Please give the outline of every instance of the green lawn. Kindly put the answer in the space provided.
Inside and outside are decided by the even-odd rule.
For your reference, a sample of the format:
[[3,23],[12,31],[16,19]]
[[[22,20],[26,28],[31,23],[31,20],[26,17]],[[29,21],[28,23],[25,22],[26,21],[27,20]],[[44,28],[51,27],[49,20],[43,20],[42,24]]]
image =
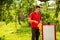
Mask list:
[[[15,23],[14,22],[10,23],[7,25],[3,22],[4,23],[0,23],[0,40],[31,40],[31,28],[29,27],[22,27],[19,25],[15,25]],[[57,40],[60,40],[60,32],[56,32],[57,35],[56,36]],[[42,40],[42,35],[40,35],[40,40]]]

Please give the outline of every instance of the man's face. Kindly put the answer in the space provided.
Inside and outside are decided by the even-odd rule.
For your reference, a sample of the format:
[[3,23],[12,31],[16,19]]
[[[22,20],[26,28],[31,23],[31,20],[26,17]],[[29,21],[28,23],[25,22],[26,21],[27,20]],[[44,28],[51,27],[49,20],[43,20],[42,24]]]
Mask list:
[[40,8],[36,8],[36,11],[39,12],[40,10]]

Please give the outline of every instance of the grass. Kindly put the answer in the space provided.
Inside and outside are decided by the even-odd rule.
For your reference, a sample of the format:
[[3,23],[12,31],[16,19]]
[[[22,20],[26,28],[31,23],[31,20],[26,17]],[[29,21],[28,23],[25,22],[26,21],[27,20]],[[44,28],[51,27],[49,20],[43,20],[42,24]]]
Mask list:
[[[6,23],[4,22],[0,22],[0,40],[31,40],[31,28],[30,27],[26,27],[26,24],[25,27],[20,25],[16,22],[16,25],[15,22],[10,22],[10,23],[6,25]],[[57,35],[56,36],[57,40],[60,40],[60,32],[56,32]],[[42,40],[41,37],[42,39],[42,35],[40,35],[40,40]]]

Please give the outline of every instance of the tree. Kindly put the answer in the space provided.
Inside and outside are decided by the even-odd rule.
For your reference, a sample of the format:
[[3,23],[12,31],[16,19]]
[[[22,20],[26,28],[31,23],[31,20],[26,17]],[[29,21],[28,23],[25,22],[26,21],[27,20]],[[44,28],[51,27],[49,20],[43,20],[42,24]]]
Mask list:
[[13,0],[0,0],[0,21],[6,21],[7,17],[6,17],[8,13],[8,17],[10,13],[9,10],[10,7],[13,2]]

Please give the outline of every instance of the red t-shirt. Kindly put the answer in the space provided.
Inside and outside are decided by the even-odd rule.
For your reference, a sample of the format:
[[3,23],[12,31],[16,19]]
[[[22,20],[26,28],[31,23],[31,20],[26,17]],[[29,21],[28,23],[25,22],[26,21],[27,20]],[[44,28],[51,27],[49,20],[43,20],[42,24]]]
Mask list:
[[37,26],[41,19],[41,14],[40,13],[32,12],[29,16],[31,19],[32,20],[38,21],[38,23],[32,22],[31,25],[32,28],[39,28]]

